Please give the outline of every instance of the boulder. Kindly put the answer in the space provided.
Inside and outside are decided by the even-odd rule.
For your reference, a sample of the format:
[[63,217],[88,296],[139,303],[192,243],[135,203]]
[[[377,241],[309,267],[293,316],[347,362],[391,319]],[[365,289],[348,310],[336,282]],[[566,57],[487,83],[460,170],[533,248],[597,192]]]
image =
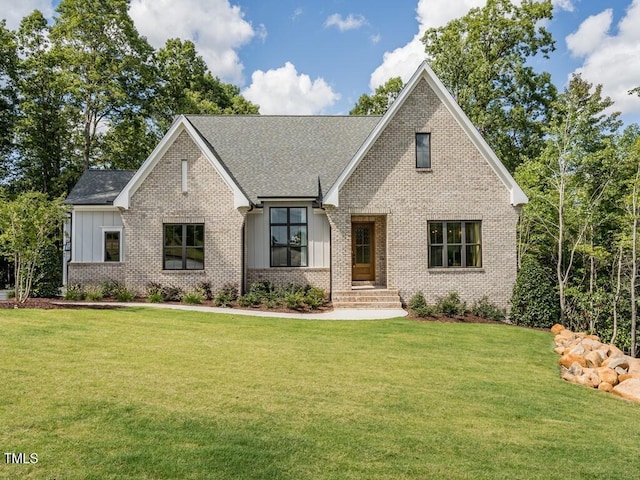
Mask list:
[[567,370],[568,373],[574,376],[578,376],[583,374],[583,368],[578,362],[574,362]]
[[592,350],[587,353],[584,357],[588,368],[596,368],[601,366],[603,359],[599,351],[597,350]]
[[627,380],[635,378],[638,379],[640,379],[640,373],[621,373],[623,374],[619,374],[619,382],[621,383]]
[[551,327],[551,333],[556,334],[560,333],[561,331],[565,330],[565,327],[563,325],[559,324],[556,324]]
[[568,340],[573,340],[576,338],[576,334],[575,334],[569,330],[565,329],[558,333],[559,336],[563,337]]
[[629,366],[628,369],[628,373],[630,374],[639,375],[640,377],[640,358],[638,358],[628,357]]
[[598,386],[598,390],[604,391],[607,392],[612,392],[613,388],[613,385],[607,382],[602,381]]
[[582,355],[576,355],[568,354],[562,356],[559,361],[560,365],[564,366],[566,368],[570,368],[573,363],[576,362],[583,367],[586,367],[586,361]]
[[576,382],[583,385],[587,386],[591,388],[597,388],[601,382],[599,377],[595,371],[591,370],[584,370],[584,374],[576,376]]
[[576,355],[583,355],[587,352],[581,342],[577,344],[570,349],[568,353],[571,355],[571,354]]
[[581,341],[581,345],[583,346],[586,351],[591,351],[596,350],[602,346],[602,343],[598,341],[588,338],[586,338]]
[[606,359],[602,362],[602,366],[606,366],[613,369],[617,369],[619,367],[625,370],[624,374],[629,367],[629,363],[628,358],[624,355],[614,355],[616,356],[611,356]]
[[588,335],[584,338],[591,340],[601,343],[601,338],[596,335]]
[[612,389],[612,393],[626,399],[640,402],[640,379],[632,378],[618,384]]
[[607,383],[613,386],[617,385],[619,381],[618,378],[618,374],[614,370],[607,367],[601,367],[596,370],[599,376],[603,383]]
[[554,351],[558,354],[563,355],[565,352],[566,348],[562,346],[559,346],[554,349]]

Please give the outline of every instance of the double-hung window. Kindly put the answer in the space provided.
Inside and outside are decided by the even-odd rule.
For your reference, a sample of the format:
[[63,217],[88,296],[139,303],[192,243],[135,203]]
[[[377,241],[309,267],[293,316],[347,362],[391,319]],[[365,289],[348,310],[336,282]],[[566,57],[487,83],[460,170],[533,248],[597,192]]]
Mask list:
[[168,270],[200,270],[204,269],[204,224],[164,224],[163,255],[163,269]]
[[304,207],[270,207],[270,222],[271,250],[270,255],[271,259],[270,263],[272,267],[306,267],[308,262],[307,225],[307,209]]
[[481,230],[481,221],[433,221],[428,223],[429,237],[429,268],[482,267]]

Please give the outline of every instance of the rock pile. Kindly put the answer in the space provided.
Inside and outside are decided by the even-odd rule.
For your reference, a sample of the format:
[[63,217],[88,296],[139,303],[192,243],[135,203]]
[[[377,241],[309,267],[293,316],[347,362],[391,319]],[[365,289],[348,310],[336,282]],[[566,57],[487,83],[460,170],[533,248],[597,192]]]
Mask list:
[[575,333],[556,323],[550,331],[555,334],[555,351],[562,356],[559,361],[562,372],[562,378],[567,381],[606,391],[627,399],[640,402],[640,360],[626,355],[619,349],[612,345],[602,343],[598,336],[581,333]]

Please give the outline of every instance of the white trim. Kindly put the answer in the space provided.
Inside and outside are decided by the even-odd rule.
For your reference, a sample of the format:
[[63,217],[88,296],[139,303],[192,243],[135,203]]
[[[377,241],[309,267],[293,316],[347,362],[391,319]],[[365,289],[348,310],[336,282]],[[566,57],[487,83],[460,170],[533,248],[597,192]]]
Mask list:
[[528,203],[528,198],[462,110],[425,60],[415,72],[400,94],[370,134],[324,197],[323,203],[339,207],[339,191],[355,170],[370,149],[389,124],[395,115],[413,91],[421,79],[425,79],[436,95],[452,115],[509,191],[511,204],[517,206]]
[[77,250],[76,246],[77,242],[77,225],[76,210],[72,208],[71,213],[71,239],[70,237],[71,245],[71,262],[75,262],[77,259],[76,255]]
[[126,209],[130,208],[130,202],[133,195],[141,185],[149,174],[182,132],[186,131],[194,142],[232,191],[234,196],[234,208],[249,207],[250,203],[247,197],[245,196],[229,174],[224,168],[219,160],[184,115],[180,115],[174,122],[172,126],[142,165],[113,202],[114,206]]
[[[97,263],[121,263],[125,261],[124,257],[123,240],[123,226],[101,226],[102,234],[102,261]],[[105,260],[106,254],[106,247],[105,234],[111,232],[119,232],[119,262]]]
[[91,211],[95,212],[100,211],[119,211],[118,207],[111,205],[73,205],[71,210],[72,212],[76,211],[87,212]]

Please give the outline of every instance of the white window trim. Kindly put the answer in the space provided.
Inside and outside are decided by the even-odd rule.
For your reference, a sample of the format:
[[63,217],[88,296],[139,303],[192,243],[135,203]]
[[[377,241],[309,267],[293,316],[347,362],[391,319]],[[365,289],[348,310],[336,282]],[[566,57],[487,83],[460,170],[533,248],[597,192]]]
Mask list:
[[182,193],[187,193],[188,191],[188,160],[184,159],[181,162],[181,183]]
[[[125,261],[124,255],[123,242],[123,227],[111,226],[107,227],[101,227],[102,231],[101,239],[102,247],[102,257],[101,263],[121,263]],[[108,262],[105,260],[106,256],[106,246],[105,237],[106,233],[110,233],[113,232],[119,232],[119,242],[120,262]]]

